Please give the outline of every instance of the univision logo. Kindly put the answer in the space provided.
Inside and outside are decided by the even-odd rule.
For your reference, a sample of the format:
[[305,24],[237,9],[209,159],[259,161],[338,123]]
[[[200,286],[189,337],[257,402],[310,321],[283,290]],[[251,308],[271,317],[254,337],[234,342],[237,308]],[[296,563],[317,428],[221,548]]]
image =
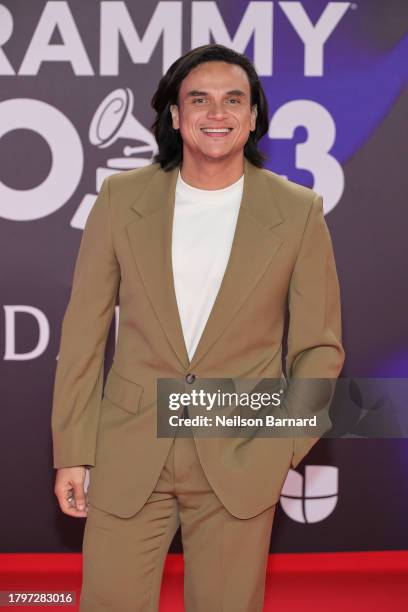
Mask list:
[[333,466],[309,465],[305,467],[305,477],[293,469],[289,471],[281,492],[280,503],[283,509],[288,516],[295,521],[302,523],[315,523],[323,520],[329,516],[333,511],[337,503],[338,497],[338,468]]

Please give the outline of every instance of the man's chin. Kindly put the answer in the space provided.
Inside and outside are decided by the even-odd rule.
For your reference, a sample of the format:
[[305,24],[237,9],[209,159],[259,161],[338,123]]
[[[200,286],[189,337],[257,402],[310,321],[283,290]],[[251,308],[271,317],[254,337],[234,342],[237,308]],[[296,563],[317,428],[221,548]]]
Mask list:
[[230,150],[224,150],[224,151],[220,149],[221,150],[215,151],[201,150],[200,152],[205,161],[212,161],[216,162],[216,161],[228,159],[230,156],[231,160],[234,156],[234,151]]

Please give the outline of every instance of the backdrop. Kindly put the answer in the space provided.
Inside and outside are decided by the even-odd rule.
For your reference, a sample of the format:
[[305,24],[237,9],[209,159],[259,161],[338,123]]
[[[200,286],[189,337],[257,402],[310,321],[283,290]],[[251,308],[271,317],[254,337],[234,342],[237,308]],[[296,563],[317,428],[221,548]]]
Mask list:
[[[149,104],[159,79],[174,60],[190,49],[210,42],[222,43],[246,54],[254,62],[269,100],[270,129],[261,146],[268,155],[267,167],[287,178],[315,189],[324,197],[326,219],[332,236],[341,287],[344,343],[347,356],[342,377],[408,377],[407,198],[407,47],[408,3],[404,0],[361,0],[357,2],[297,1],[157,1],[8,0],[0,3],[0,203],[1,276],[0,343],[1,350],[0,429],[2,503],[0,509],[0,552],[81,551],[84,519],[74,519],[60,513],[55,496],[50,423],[52,393],[62,318],[69,299],[74,265],[86,218],[105,175],[149,164],[156,145],[149,128],[155,115]],[[286,481],[275,520],[271,550],[281,552],[400,549],[408,547],[408,443],[403,439],[322,439]],[[112,360],[119,307],[107,343],[106,367]],[[179,532],[170,550],[181,551]]]

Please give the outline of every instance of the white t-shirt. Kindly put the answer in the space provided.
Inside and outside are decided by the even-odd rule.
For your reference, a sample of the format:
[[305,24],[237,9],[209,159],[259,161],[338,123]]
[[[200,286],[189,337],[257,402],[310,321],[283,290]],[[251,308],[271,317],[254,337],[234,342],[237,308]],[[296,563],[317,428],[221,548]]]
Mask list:
[[172,233],[172,261],[176,298],[186,346],[190,361],[191,361],[217,296],[229,257],[234,235],[243,189],[244,175],[237,181],[226,188],[215,190],[204,190],[196,188],[184,182],[179,171],[176,187],[174,215]]

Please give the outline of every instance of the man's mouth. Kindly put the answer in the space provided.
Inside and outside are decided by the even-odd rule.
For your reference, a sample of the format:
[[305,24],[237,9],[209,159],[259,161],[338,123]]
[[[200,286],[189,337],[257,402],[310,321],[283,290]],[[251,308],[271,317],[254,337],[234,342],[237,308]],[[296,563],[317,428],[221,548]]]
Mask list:
[[221,128],[217,128],[210,127],[206,128],[200,128],[203,133],[211,137],[224,137],[230,133],[234,129],[229,127]]

